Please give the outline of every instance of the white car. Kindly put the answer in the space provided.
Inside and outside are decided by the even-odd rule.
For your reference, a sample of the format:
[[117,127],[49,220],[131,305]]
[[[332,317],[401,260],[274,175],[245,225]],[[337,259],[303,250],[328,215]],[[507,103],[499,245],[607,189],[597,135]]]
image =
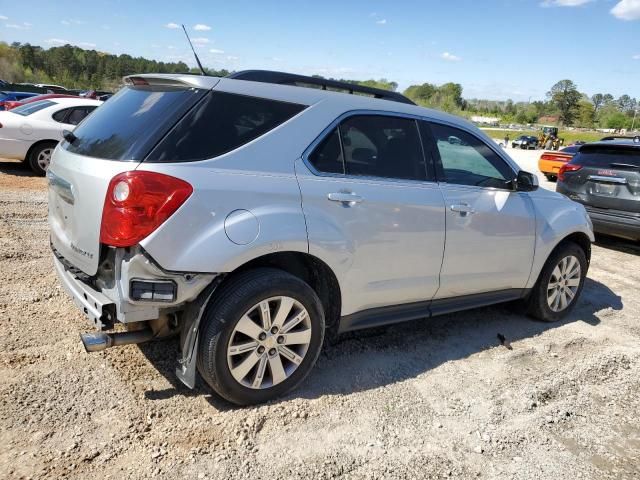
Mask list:
[[63,139],[63,130],[71,131],[88,115],[103,102],[97,100],[82,98],[52,98],[26,104],[8,111],[0,111],[0,157],[27,161],[34,172],[40,175],[44,175],[49,165],[51,155],[59,141]]

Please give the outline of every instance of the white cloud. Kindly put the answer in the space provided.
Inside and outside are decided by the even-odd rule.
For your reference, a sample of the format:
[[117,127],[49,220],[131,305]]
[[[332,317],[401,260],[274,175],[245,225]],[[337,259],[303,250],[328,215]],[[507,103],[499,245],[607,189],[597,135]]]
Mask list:
[[52,38],[45,40],[45,43],[52,45],[61,45],[70,44],[71,42],[67,40],[63,39],[55,38]]
[[636,60],[640,60],[640,54],[636,54],[632,56],[632,59]]
[[25,28],[29,28],[33,26],[33,24],[28,22],[23,22],[23,24]]
[[86,23],[85,21],[74,19],[69,19],[67,20],[61,20],[60,22],[62,25],[69,26],[73,24],[74,25],[82,25]]
[[376,24],[380,25],[384,25],[387,24],[387,20],[385,19],[381,19],[376,21]]
[[20,25],[16,24],[5,24],[6,29],[7,28],[17,29],[21,29],[24,28]]
[[197,31],[207,31],[211,30],[211,27],[205,24],[198,24],[194,25],[193,29]]
[[72,23],[69,21],[65,20],[62,20],[59,22],[63,25],[68,26]]
[[448,52],[444,52],[439,56],[443,59],[447,61],[455,62],[463,60],[461,58],[461,57],[455,55]]
[[179,29],[180,27],[181,26],[175,23],[171,22],[163,26],[167,27],[165,28],[174,29]]
[[640,0],[621,0],[611,9],[610,13],[619,19],[624,20],[640,20]]
[[76,44],[77,46],[88,49],[95,49],[96,45],[95,43],[85,42],[80,42]]
[[230,55],[225,58],[230,61],[234,61],[239,60],[239,57],[235,56],[232,56]]
[[0,20],[8,20],[9,18],[9,17],[2,15],[0,15]]
[[202,46],[207,44],[210,42],[208,38],[204,37],[196,37],[192,39],[191,39],[193,44]]
[[210,49],[209,52],[215,54],[224,54],[225,52],[223,50],[217,49]]
[[543,7],[577,7],[591,2],[594,0],[544,0],[540,5]]

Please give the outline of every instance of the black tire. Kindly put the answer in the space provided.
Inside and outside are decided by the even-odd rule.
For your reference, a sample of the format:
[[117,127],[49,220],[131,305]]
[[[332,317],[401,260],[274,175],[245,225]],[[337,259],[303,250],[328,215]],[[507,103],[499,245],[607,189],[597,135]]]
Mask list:
[[548,181],[552,182],[556,181],[556,176],[547,174],[545,174],[545,178],[546,177]]
[[[324,339],[325,323],[323,307],[315,291],[306,283],[297,277],[280,270],[271,268],[261,268],[241,273],[225,282],[214,294],[202,318],[197,361],[198,370],[204,379],[216,393],[228,401],[238,405],[247,405],[263,403],[285,394],[300,384],[312,369],[320,353]],[[311,340],[302,361],[292,373],[281,383],[262,389],[254,389],[241,384],[233,377],[227,359],[227,348],[236,325],[244,314],[263,300],[278,296],[287,296],[301,303],[308,312],[311,325]]]
[[[552,253],[547,260],[535,285],[529,295],[526,301],[527,314],[537,319],[548,322],[553,322],[561,320],[564,317],[573,309],[578,301],[583,288],[588,268],[588,264],[584,250],[578,245],[572,242],[566,242],[560,244]],[[547,299],[547,290],[550,280],[553,271],[560,261],[567,256],[572,256],[576,257],[580,265],[580,278],[578,287],[573,298],[566,308],[560,311],[553,311],[549,305]]]
[[[53,149],[55,149],[57,142],[50,141],[52,142],[42,142],[37,145],[33,148],[29,154],[28,161],[29,165],[33,172],[40,176],[46,176],[46,168],[44,168],[39,161],[40,155],[50,149],[52,153]],[[48,162],[47,165],[48,168]]]

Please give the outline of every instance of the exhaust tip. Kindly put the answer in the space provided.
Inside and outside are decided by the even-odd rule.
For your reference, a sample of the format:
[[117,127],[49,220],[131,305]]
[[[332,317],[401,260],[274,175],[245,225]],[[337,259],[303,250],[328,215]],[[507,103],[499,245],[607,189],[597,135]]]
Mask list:
[[84,333],[80,335],[82,342],[84,347],[87,352],[95,352],[104,350],[110,346],[110,338],[108,334],[100,332],[93,333]]

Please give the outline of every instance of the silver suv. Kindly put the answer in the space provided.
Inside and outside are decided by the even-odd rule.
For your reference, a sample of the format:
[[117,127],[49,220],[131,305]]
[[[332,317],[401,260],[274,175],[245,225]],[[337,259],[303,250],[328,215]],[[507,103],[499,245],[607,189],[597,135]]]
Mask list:
[[49,171],[49,220],[55,268],[62,284],[98,331],[81,335],[87,352],[179,334],[181,349],[176,375],[192,388],[198,372],[219,395],[236,404],[260,403],[284,394],[304,379],[316,361],[326,335],[432,316],[521,298],[531,315],[546,322],[560,319],[576,304],[589,266],[592,226],[583,207],[554,192],[538,189],[536,176],[523,171],[481,131],[460,118],[417,106],[399,94],[332,81],[275,72],[247,71],[225,78],[185,75],[138,75],[125,78],[126,87],[98,109],[56,148]]

